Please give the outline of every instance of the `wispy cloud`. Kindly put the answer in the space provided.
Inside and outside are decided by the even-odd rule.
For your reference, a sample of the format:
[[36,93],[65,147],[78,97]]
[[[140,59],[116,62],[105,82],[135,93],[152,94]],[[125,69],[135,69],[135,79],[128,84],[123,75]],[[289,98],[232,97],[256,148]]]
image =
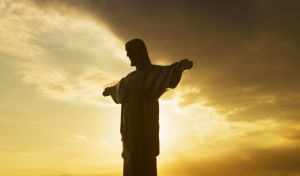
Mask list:
[[86,135],[80,134],[74,134],[70,135],[72,141],[79,142],[85,141],[85,142],[89,140],[89,139]]
[[0,52],[6,55],[15,65],[24,83],[29,84],[49,97],[55,99],[76,103],[107,104],[108,100],[103,98],[101,94],[106,85],[120,78],[120,71],[126,72],[128,71],[126,59],[120,59],[125,56],[122,43],[108,31],[105,26],[98,24],[87,19],[79,19],[73,16],[61,16],[56,13],[42,11],[29,5],[31,3],[23,3],[12,1],[9,6],[6,6],[1,9],[2,16],[0,20],[0,40],[6,43],[0,42]]
[[101,94],[104,86],[110,81],[114,78],[107,73],[106,74],[101,71],[97,69],[89,68],[85,69],[80,75],[69,77],[61,72],[52,68],[47,67],[42,65],[28,64],[20,64],[20,72],[23,76],[22,80],[26,83],[33,85],[39,90],[46,95],[51,98],[66,101],[73,103],[80,103],[103,104],[109,102],[107,99],[103,98]]

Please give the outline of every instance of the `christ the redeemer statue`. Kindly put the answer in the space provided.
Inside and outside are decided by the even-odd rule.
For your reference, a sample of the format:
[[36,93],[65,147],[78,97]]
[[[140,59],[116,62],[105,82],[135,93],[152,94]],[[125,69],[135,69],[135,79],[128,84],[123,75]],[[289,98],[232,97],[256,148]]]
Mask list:
[[124,160],[123,172],[123,176],[157,176],[156,158],[159,154],[159,105],[158,98],[169,88],[175,88],[179,83],[183,71],[189,69],[193,66],[193,62],[185,59],[166,66],[152,65],[145,44],[141,39],[134,39],[127,42],[125,46],[126,46],[127,55],[131,62],[131,66],[135,66],[136,70],[130,73],[125,77],[120,80],[117,84],[111,87],[107,87],[103,92],[103,96],[111,96],[115,103],[121,104],[121,125],[120,130],[122,138],[123,148],[122,156]]

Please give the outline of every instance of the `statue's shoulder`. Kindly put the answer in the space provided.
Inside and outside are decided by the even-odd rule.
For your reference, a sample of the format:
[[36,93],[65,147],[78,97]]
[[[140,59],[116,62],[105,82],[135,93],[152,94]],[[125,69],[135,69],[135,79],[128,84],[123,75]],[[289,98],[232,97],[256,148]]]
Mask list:
[[137,70],[133,71],[127,74],[124,78],[125,79],[127,79],[131,77],[135,74],[136,74],[137,71],[135,71]]
[[151,72],[155,72],[164,70],[169,68],[171,66],[169,65],[152,65]]
[[158,65],[154,65],[154,63],[151,67],[151,70],[159,70],[166,67],[167,66]]

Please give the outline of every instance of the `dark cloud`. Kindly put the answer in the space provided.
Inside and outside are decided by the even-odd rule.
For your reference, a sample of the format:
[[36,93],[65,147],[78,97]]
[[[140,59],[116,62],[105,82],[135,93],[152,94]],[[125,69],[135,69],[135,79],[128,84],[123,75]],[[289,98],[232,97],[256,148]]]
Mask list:
[[[300,24],[298,20],[300,13],[298,9],[300,2],[295,0],[288,1],[270,0],[262,1],[258,0],[246,1],[233,0],[225,1],[216,0],[210,1],[198,1],[194,0],[178,1],[167,0],[163,1],[113,0],[66,0],[62,1],[46,0],[36,0],[35,3],[42,8],[58,9],[64,12],[72,9],[78,12],[87,14],[98,20],[107,24],[111,30],[124,41],[137,37],[145,40],[148,45],[153,62],[157,61],[162,58],[166,58],[169,63],[182,58],[190,58],[196,63],[188,79],[189,84],[199,87],[200,91],[194,96],[196,100],[203,98],[207,99],[209,105],[213,106],[222,112],[228,112],[238,109],[243,109],[228,117],[228,119],[246,121],[266,118],[299,120],[299,112],[298,108],[300,104],[300,83],[299,79],[300,71],[300,53],[299,49],[300,43]],[[265,99],[260,97],[273,97],[274,101]]]
[[283,135],[285,138],[290,139],[297,141],[300,141],[300,129],[293,129],[286,131]]

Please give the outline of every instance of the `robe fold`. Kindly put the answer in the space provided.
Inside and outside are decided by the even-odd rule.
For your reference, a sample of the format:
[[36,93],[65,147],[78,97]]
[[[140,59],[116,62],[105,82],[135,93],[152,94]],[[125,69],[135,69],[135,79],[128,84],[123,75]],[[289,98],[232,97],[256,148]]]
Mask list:
[[[181,65],[177,62],[169,66],[150,65],[142,70],[137,70],[130,73],[119,81],[116,85],[111,87],[111,96],[115,103],[122,105],[121,110],[121,122],[120,131],[122,138],[123,147],[122,156],[127,162],[125,168],[135,166],[137,174],[143,167],[143,162],[145,162],[145,156],[155,157],[159,155],[159,105],[158,98],[169,88],[175,88],[180,81],[182,72],[177,69]],[[127,172],[134,172],[127,169]],[[125,174],[128,175],[136,175],[134,174]],[[156,163],[155,168],[156,170]]]

